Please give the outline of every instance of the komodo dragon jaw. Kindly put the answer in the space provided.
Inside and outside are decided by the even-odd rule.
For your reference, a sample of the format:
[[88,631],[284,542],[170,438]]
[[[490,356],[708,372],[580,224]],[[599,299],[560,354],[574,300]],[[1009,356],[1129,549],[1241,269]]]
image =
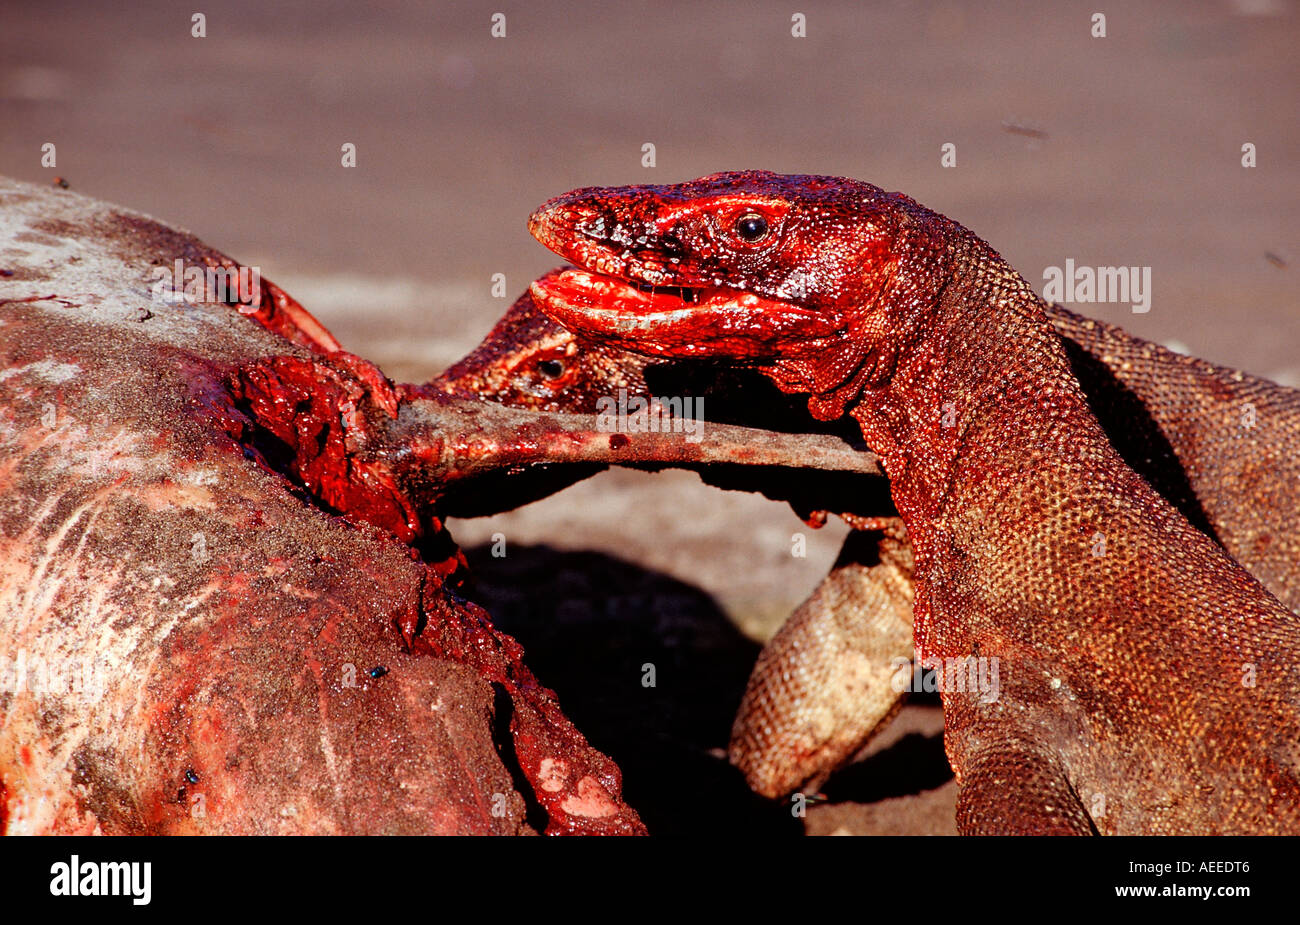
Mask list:
[[[600,325],[607,339],[638,352],[677,356],[768,357],[810,355],[842,341],[845,319],[837,306],[846,296],[852,304],[862,304],[865,289],[880,285],[878,280],[811,271],[806,257],[809,241],[823,235],[817,213],[798,209],[772,189],[779,179],[773,173],[755,173],[709,177],[681,187],[628,187],[610,201],[602,190],[579,190],[548,202],[533,214],[528,223],[533,236],[579,266],[533,284],[532,294],[557,320],[587,318]],[[856,227],[855,240],[844,244],[855,249],[887,247],[889,230]]]
[[[944,689],[946,748],[959,783],[958,824],[963,832],[1300,832],[1300,621],[1127,466],[1094,419],[1040,298],[989,246],[961,226],[902,197],[850,179],[783,177],[750,172],[718,175],[678,186],[576,191],[544,206],[531,225],[567,259],[583,261],[592,281],[534,291],[542,310],[581,335],[661,356],[717,355],[760,364],[783,390],[811,392],[810,410],[821,419],[852,412],[869,446],[881,455],[915,552],[915,643],[920,657],[1001,661],[1000,693]],[[783,229],[762,257],[725,243],[717,228],[741,196],[774,196],[786,205]],[[664,285],[739,289],[757,297],[743,313],[730,312],[719,295],[680,295],[670,311],[643,309],[630,278],[656,257],[676,269],[656,278]],[[761,312],[801,259],[810,283],[799,309],[833,308],[846,324],[838,338],[790,324],[784,301],[765,332]],[[646,238],[617,242],[627,253],[592,247],[578,226],[598,214]],[[740,335],[710,329],[730,317],[747,322]]]

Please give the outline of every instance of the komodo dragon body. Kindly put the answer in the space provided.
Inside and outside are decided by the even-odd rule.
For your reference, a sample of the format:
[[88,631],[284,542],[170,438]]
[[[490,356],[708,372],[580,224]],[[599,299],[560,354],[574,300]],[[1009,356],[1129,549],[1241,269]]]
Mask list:
[[[1300,603],[1300,579],[1293,530],[1300,513],[1300,456],[1285,453],[1267,473],[1246,464],[1252,454],[1238,451],[1243,437],[1282,448],[1300,429],[1300,392],[1188,357],[1049,303],[1046,313],[1059,333],[1092,410],[1125,460],[1197,526],[1219,541],[1271,591],[1294,611]],[[866,530],[850,534],[831,573],[765,647],[753,671],[734,726],[729,755],[755,791],[775,798],[802,786],[813,789],[864,746],[901,706],[900,662],[912,659],[912,557],[909,542],[892,531]],[[517,300],[478,346],[430,384],[447,393],[549,411],[592,412],[598,400],[622,390],[645,397],[702,389],[723,418],[752,426],[771,421],[769,410],[736,400],[746,385],[732,369],[685,370],[689,364],[658,361],[574,335],[543,314],[527,292]],[[779,408],[781,427],[817,426],[801,406]],[[703,473],[711,482],[728,487],[727,478]],[[873,517],[887,512],[875,509],[852,512]]]
[[[657,357],[719,357],[757,366],[785,392],[809,394],[809,410],[821,421],[850,416],[883,461],[914,555],[914,641],[919,657],[940,659],[950,669],[943,690],[946,750],[959,783],[958,826],[965,833],[1300,832],[1300,621],[1220,546],[1130,467],[1097,420],[1040,296],[971,231],[904,196],[853,180],[745,172],[716,175],[678,186],[579,190],[545,204],[529,221],[535,237],[580,267],[536,282],[531,291],[542,309],[570,330],[604,343]],[[1264,442],[1245,422],[1295,416],[1294,396],[1258,380],[1178,359],[1173,366],[1201,387],[1174,397],[1158,386],[1144,406],[1171,442],[1198,448],[1199,462],[1180,467],[1192,484],[1205,477],[1250,503],[1222,512],[1216,537],[1278,588],[1292,566],[1287,535],[1251,516],[1286,467],[1290,438]],[[1220,425],[1204,432],[1184,416],[1197,408]]]

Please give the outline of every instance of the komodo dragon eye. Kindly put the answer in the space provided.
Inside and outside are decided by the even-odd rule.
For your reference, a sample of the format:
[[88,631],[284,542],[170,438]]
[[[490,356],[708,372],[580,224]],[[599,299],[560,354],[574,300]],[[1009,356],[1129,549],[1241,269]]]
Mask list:
[[549,359],[539,362],[538,369],[542,376],[548,379],[556,379],[563,375],[565,369],[564,364],[561,360],[555,359]]
[[734,225],[735,232],[738,237],[747,242],[754,243],[760,241],[768,234],[769,228],[767,220],[761,215],[755,212],[749,212],[739,216]]

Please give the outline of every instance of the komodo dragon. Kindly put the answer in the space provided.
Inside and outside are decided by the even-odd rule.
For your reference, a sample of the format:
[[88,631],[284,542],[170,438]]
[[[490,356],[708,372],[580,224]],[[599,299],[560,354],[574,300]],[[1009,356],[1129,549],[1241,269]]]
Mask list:
[[[1300,430],[1300,393],[1166,349],[1050,303],[1045,310],[1063,341],[1091,409],[1124,459],[1201,530],[1217,540],[1292,611],[1300,604],[1300,562],[1291,533],[1300,514],[1300,456],[1287,454],[1259,485],[1243,469],[1250,455],[1233,449],[1243,437],[1279,447]],[[735,722],[729,755],[755,791],[775,798],[800,787],[816,788],[885,725],[904,700],[897,666],[912,655],[912,557],[907,539],[877,529],[850,533],[831,573],[785,623],[759,656]],[[473,351],[429,384],[447,393],[547,411],[592,412],[598,399],[626,390],[630,395],[680,395],[699,389],[707,396],[706,415],[748,425],[771,424],[771,415],[737,399],[744,388],[743,371],[652,359],[578,337],[544,315],[525,292]],[[818,425],[794,398],[780,408],[782,427]],[[728,477],[704,473],[706,480],[729,488]]]
[[[757,366],[785,392],[806,394],[814,418],[856,420],[868,445],[881,456],[914,552],[914,641],[918,656],[944,661],[945,748],[958,781],[957,827],[964,833],[1300,833],[1300,619],[1127,465],[1095,418],[1040,296],[999,255],[969,230],[904,196],[848,179],[739,171],[678,185],[580,189],[546,203],[529,220],[535,237],[579,267],[534,283],[531,293],[545,312],[575,333],[651,356],[720,357]],[[1262,491],[1290,443],[1263,445],[1246,434],[1237,439],[1241,478]],[[983,683],[990,661],[1002,679],[995,691]],[[1273,395],[1258,383],[1256,417]]]

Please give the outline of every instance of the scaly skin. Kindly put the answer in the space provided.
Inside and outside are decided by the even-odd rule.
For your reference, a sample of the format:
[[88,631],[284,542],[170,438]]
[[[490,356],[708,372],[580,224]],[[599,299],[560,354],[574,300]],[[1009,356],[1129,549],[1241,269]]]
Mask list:
[[[717,175],[679,186],[579,190],[546,204],[529,223],[538,239],[582,267],[534,285],[533,296],[547,313],[577,333],[653,356],[716,356],[756,365],[787,392],[809,394],[809,410],[821,420],[852,416],[884,464],[915,554],[915,640],[918,656],[945,658],[953,668],[999,666],[998,690],[944,689],[946,750],[959,782],[958,824],[961,831],[1062,833],[1293,832],[1300,830],[1300,671],[1300,621],[1128,465],[1097,422],[1041,299],[990,247],[966,229],[903,196],[852,180],[749,172]],[[1291,442],[1268,443],[1239,432],[1224,470],[1242,495],[1263,500]],[[1191,397],[1195,407],[1243,419],[1232,394],[1206,373],[1207,393]],[[1260,403],[1254,418],[1294,410],[1265,384],[1236,378]],[[1288,541],[1261,526],[1248,531],[1250,548]],[[1163,400],[1160,416],[1177,418],[1179,400]]]
[[[1240,475],[1241,452],[1223,452],[1244,434],[1280,446],[1300,425],[1300,395],[1291,390],[1175,353],[1105,324],[1048,304],[1047,315],[1063,338],[1075,373],[1100,423],[1126,460],[1191,521],[1216,538],[1272,592],[1294,611],[1300,600],[1291,526],[1300,514],[1300,463],[1285,455],[1262,489]],[[850,758],[895,714],[905,695],[895,689],[895,663],[912,657],[911,551],[907,541],[875,529],[851,534],[827,579],[789,618],[759,656],[735,722],[729,756],[755,791],[773,798],[802,787],[811,791]],[[598,399],[625,387],[630,394],[650,396],[647,374],[658,382],[658,394],[685,394],[704,388],[712,417],[718,388],[734,384],[734,370],[707,367],[684,383],[683,364],[657,362],[620,349],[579,338],[542,314],[529,294],[520,297],[476,349],[429,384],[448,394],[549,411],[590,412]],[[771,423],[767,408],[743,407],[739,423]],[[780,407],[780,424],[795,427],[795,408]],[[710,482],[733,488],[728,478],[702,473]],[[856,513],[875,516],[884,512],[875,508]]]

